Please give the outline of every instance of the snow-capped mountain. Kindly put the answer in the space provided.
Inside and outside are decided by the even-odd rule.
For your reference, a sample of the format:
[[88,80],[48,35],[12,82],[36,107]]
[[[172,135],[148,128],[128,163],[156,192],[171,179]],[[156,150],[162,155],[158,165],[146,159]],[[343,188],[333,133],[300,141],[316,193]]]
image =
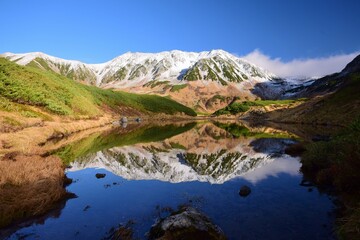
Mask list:
[[10,60],[15,62],[20,65],[25,65],[34,67],[49,71],[55,72],[72,79],[90,84],[96,84],[97,76],[96,69],[87,64],[74,60],[67,60],[55,57],[39,52],[34,52],[30,53],[18,54],[9,53],[5,53],[0,55],[0,57],[4,57]]
[[100,86],[107,84],[111,84],[116,87],[132,86],[146,83],[153,80],[168,81],[174,85],[190,81],[203,80],[215,81],[223,85],[230,83],[240,83],[244,81],[266,81],[277,77],[267,71],[229,53],[222,50],[215,50],[197,53],[193,52],[184,52],[175,50],[166,52],[154,53],[126,53],[110,61],[100,64],[86,64],[78,61],[61,59],[38,52],[21,54],[5,53],[0,55],[21,65],[28,65],[56,72],[65,76]]
[[243,59],[222,50],[216,50],[200,52],[186,52],[176,50],[157,53],[126,53],[107,62],[99,64],[88,64],[73,60],[65,60],[38,52],[21,54],[7,53],[1,54],[0,57],[4,57],[21,65],[26,65],[57,73],[77,81],[104,88],[121,89],[125,91],[136,93],[156,94],[164,96],[169,96],[174,100],[198,111],[211,113],[228,105],[235,97],[244,100],[253,100],[258,98],[267,99],[275,99],[293,96],[289,90],[301,87],[305,84],[311,84],[313,81],[301,81],[280,79],[275,75]]

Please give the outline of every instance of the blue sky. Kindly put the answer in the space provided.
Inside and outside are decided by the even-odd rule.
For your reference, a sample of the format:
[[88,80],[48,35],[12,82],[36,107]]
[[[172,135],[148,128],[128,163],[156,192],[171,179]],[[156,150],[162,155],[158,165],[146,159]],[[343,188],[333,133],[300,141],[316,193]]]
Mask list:
[[187,51],[204,51],[214,49],[222,49],[241,56],[246,55],[257,49],[271,58],[279,58],[283,61],[299,59],[319,58],[342,54],[349,54],[360,50],[360,0],[245,0],[140,0],[104,0],[100,1],[84,0],[43,1],[39,0],[0,0],[0,52],[22,52],[39,51],[66,59],[75,59],[90,63],[104,62],[126,52],[156,52],[176,49]]

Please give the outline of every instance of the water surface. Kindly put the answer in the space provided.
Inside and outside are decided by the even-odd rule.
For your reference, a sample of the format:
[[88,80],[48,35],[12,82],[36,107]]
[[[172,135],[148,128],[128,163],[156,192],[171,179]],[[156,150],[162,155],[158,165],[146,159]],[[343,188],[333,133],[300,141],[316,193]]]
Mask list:
[[[253,128],[236,123],[220,123],[202,122],[176,125],[150,126],[141,126],[132,131],[125,133],[120,129],[115,129],[110,132],[95,134],[74,144],[66,146],[55,153],[71,166],[67,171],[67,176],[75,181],[66,190],[76,194],[77,198],[68,200],[56,217],[49,217],[40,223],[21,228],[11,235],[8,239],[17,239],[21,237],[28,239],[101,239],[107,236],[111,228],[130,223],[136,239],[146,239],[146,234],[159,217],[166,217],[170,210],[184,204],[192,205],[211,218],[224,232],[229,239],[332,239],[333,204],[327,195],[319,193],[315,187],[302,185],[303,178],[299,170],[301,165],[298,158],[284,154],[285,147],[295,142],[298,138],[290,133],[272,128],[258,126]],[[251,187],[251,194],[246,197],[239,196],[239,188],[244,185]],[[105,173],[106,177],[99,179],[94,177],[98,173]]]

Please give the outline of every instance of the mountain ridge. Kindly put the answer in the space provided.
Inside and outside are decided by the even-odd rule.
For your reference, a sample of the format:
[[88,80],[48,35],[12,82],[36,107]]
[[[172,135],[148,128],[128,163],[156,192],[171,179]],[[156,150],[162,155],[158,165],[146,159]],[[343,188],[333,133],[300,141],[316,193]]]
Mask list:
[[199,52],[187,52],[174,50],[154,53],[127,52],[104,63],[94,64],[88,64],[73,60],[66,60],[48,55],[40,52],[18,54],[8,53],[0,54],[0,56],[21,65],[29,66],[56,73],[76,81],[89,85],[94,85],[101,88],[122,90],[127,92],[145,94],[153,94],[169,97],[183,104],[200,112],[210,113],[224,106],[235,97],[254,100],[259,97],[251,91],[258,83],[271,82],[276,82],[279,77],[261,68],[223,50],[215,50]]
[[[169,80],[174,84],[180,84],[182,80],[192,81],[195,80],[207,80],[218,81],[223,84],[235,80],[238,82],[252,77],[258,80],[265,80],[277,77],[275,75],[241,58],[239,58],[223,50],[216,50],[197,52],[186,52],[178,50],[166,51],[155,53],[127,52],[104,63],[90,64],[75,60],[68,60],[52,56],[41,52],[21,53],[18,54],[7,52],[0,55],[21,65],[29,65],[53,71],[71,78],[75,80],[84,80],[88,83],[99,86],[112,82],[127,80],[145,80],[149,81],[156,80]],[[191,74],[190,70],[201,72],[198,79],[190,78]],[[81,75],[87,79],[79,79],[78,75]],[[84,74],[76,74],[79,71]]]

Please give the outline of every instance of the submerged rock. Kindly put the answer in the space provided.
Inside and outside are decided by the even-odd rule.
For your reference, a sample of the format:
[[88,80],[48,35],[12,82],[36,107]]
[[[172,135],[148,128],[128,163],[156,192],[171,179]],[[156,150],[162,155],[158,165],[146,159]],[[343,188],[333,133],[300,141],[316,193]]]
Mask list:
[[214,240],[221,240],[226,239],[225,235],[220,228],[212,223],[208,217],[202,214],[195,209],[191,207],[185,206],[187,207],[182,207],[177,211],[172,213],[168,218],[162,219],[157,223],[153,225],[149,233],[149,239],[164,240],[175,240],[179,239]]
[[96,178],[101,179],[99,178],[103,178],[107,175],[103,173],[96,173],[96,176],[95,174]]
[[251,191],[250,187],[249,187],[245,185],[241,187],[239,193],[240,196],[244,197],[248,196],[251,192]]
[[116,228],[111,228],[109,232],[106,234],[108,235],[103,238],[105,240],[133,240],[133,231],[132,227],[131,227],[133,223],[130,220],[125,226],[121,225],[120,225]]

